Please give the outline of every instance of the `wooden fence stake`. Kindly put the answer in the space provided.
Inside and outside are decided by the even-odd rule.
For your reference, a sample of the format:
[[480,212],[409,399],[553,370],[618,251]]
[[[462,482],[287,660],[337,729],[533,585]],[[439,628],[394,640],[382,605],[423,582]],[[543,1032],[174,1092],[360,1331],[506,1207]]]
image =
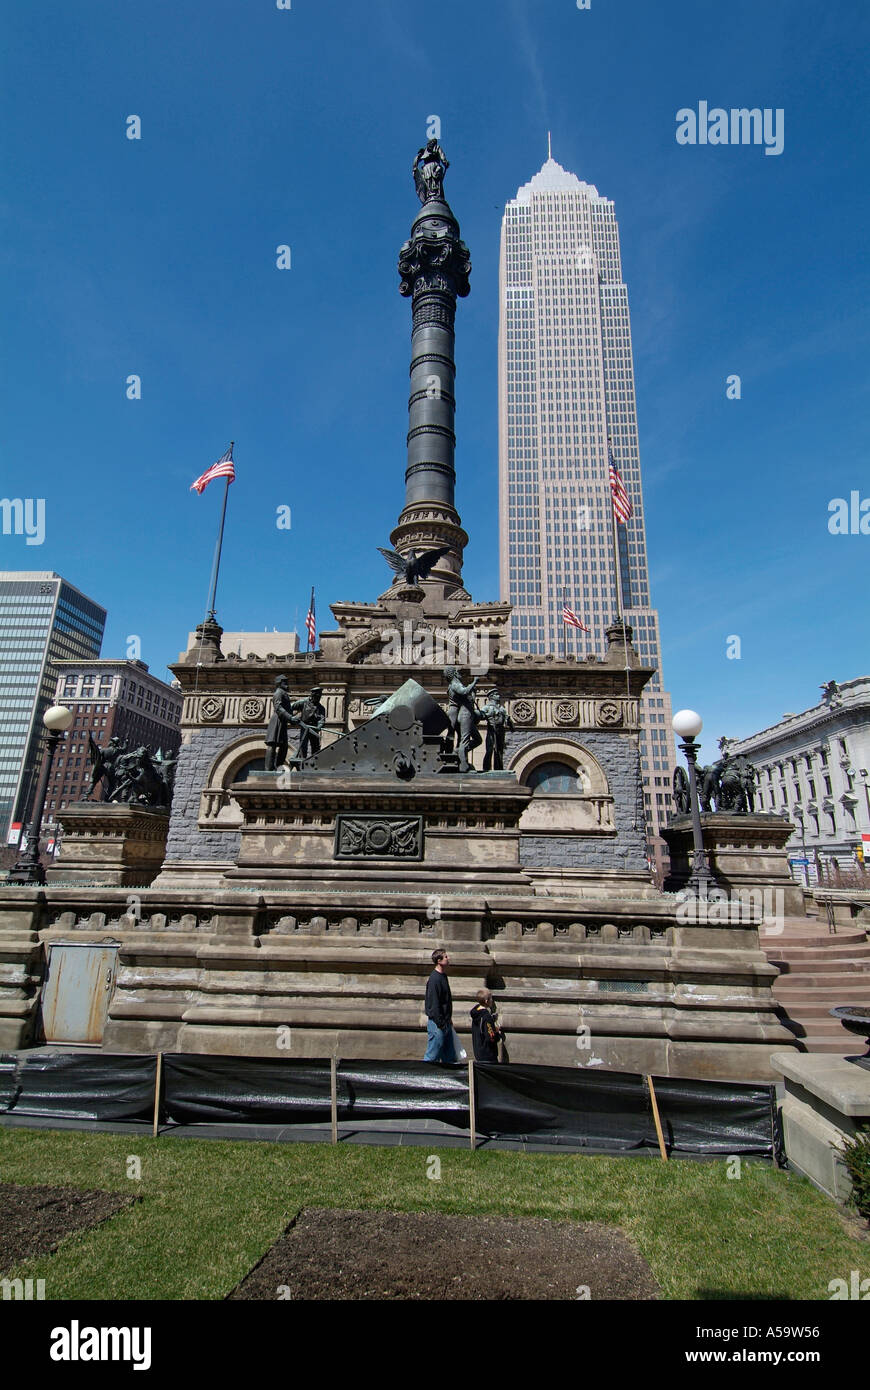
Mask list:
[[473,1151],[476,1147],[476,1109],[474,1083],[474,1062],[472,1057],[468,1057],[468,1064],[469,1119],[470,1135],[470,1145]]
[[330,1090],[331,1112],[331,1141],[334,1145],[338,1143],[337,1083],[337,1061],[334,1054],[330,1059]]
[[666,1149],[663,1133],[652,1076],[648,1074],[647,1079],[655,1124],[662,1161],[668,1161],[668,1155]]
[[158,1052],[156,1070],[154,1102],[153,1120],[152,1137],[158,1137],[160,1097],[162,1074],[162,1052]]

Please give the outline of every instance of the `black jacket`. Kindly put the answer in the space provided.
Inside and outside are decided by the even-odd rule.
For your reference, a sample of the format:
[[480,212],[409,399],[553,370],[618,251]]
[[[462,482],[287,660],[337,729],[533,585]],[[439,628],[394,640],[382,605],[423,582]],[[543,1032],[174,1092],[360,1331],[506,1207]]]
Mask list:
[[471,1011],[472,1039],[475,1061],[498,1063],[498,1042],[504,1036],[497,1023],[495,1015],[482,1004],[478,1003]]
[[447,1030],[452,1024],[452,998],[447,975],[434,969],[427,982],[425,1001],[425,1010],[427,1017],[433,1020],[438,1028]]

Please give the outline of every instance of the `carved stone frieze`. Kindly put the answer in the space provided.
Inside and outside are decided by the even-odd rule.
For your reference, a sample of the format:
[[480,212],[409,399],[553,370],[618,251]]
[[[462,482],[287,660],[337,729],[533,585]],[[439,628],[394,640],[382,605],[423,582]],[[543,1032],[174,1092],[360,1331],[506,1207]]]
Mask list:
[[204,722],[216,723],[222,720],[225,712],[225,699],[214,696],[208,696],[201,702],[199,711],[200,717]]
[[422,816],[357,816],[339,815],[337,819],[334,858],[384,858],[418,860],[422,858],[423,846]]
[[519,699],[513,701],[511,707],[511,717],[515,723],[523,725],[530,725],[534,723],[536,718],[536,711],[535,704],[531,701],[527,699]]
[[620,725],[623,721],[623,715],[622,708],[619,702],[615,700],[602,700],[599,704],[597,714],[597,721],[600,726],[611,727]]
[[576,723],[578,710],[576,701],[572,700],[561,700],[555,703],[554,714],[555,722],[560,725],[570,725]]

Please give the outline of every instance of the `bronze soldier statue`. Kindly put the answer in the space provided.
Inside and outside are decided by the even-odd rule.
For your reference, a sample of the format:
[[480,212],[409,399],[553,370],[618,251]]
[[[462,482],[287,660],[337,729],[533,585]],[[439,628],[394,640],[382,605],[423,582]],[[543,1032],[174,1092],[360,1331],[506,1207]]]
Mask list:
[[483,771],[502,771],[504,766],[504,748],[506,731],[515,728],[496,688],[488,692],[488,702],[481,708],[480,713],[487,725]]
[[321,733],[326,717],[325,709],[321,702],[322,688],[315,686],[304,700],[296,700],[292,702],[292,714],[302,730],[296,757],[303,759],[319,752],[321,747]]
[[473,693],[478,677],[474,678],[467,686],[462,683],[458,668],[450,666],[444,669],[444,676],[448,683],[448,695],[447,714],[453,739],[457,740],[456,747],[459,763],[459,772],[464,773],[475,771],[469,762],[468,753],[481,743],[481,737],[477,731],[478,715],[474,707]]
[[265,770],[274,771],[281,767],[286,757],[288,748],[288,726],[298,724],[288,693],[288,682],[286,677],[280,676],[276,679],[273,697],[273,712],[268,726],[265,740],[267,748],[265,760]]
[[92,767],[92,778],[88,799],[92,798],[98,784],[103,781],[103,798],[110,801],[118,781],[118,766],[120,758],[128,752],[127,743],[114,734],[106,746],[98,746],[90,732],[88,738],[88,749]]

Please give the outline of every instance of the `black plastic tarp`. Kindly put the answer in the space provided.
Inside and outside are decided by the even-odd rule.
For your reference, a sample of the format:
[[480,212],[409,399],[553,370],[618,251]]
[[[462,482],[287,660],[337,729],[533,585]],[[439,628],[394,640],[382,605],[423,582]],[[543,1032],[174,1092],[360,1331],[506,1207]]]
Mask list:
[[666,1146],[679,1152],[703,1154],[772,1154],[776,1106],[775,1088],[771,1085],[654,1077],[653,1082]]
[[[511,1064],[475,1066],[478,1132],[513,1139],[534,1139],[620,1150],[659,1147],[646,1078],[637,1074]],[[774,1156],[775,1088],[771,1085],[653,1077],[653,1083],[666,1147],[669,1152],[701,1154],[750,1154]]]
[[354,1061],[339,1061],[337,1071],[338,1081],[339,1119],[431,1118],[465,1128],[469,1127],[468,1072],[466,1067],[446,1067],[419,1062]]
[[[478,1134],[618,1151],[658,1147],[647,1080],[639,1074],[514,1064],[475,1066],[476,1128]],[[166,1054],[163,1059],[161,1121],[178,1124],[240,1123],[284,1125],[330,1122],[330,1062],[325,1059],[246,1058],[195,1054]],[[59,1053],[0,1054],[0,1114],[101,1121],[146,1121],[152,1118],[156,1075],[155,1056]],[[668,1152],[703,1155],[732,1154],[773,1156],[777,1147],[775,1091],[773,1085],[654,1077],[653,1083]],[[349,1060],[336,1063],[338,1120],[436,1119],[467,1130],[470,1123],[467,1069],[414,1062]]]
[[328,1060],[243,1058],[211,1055],[165,1054],[163,1061],[164,1116],[168,1122],[182,1124],[232,1122],[270,1124],[318,1123],[330,1121],[330,1064]]
[[624,1150],[643,1147],[649,1140],[650,1130],[655,1141],[642,1077],[638,1075],[510,1063],[505,1065],[476,1065],[476,1127],[480,1133],[515,1139],[548,1138],[576,1145],[589,1145]]
[[13,1054],[0,1054],[0,1113],[4,1113],[10,1110],[16,1091],[16,1082],[18,1058]]
[[60,1053],[34,1053],[25,1055],[6,1055],[0,1058],[0,1111],[18,1116],[51,1117],[105,1121],[140,1120],[149,1119],[153,1112],[156,1072],[155,1056]]
[[[164,1114],[167,1122],[180,1124],[225,1122],[301,1124],[330,1122],[330,1065],[328,1061],[245,1058],[182,1054],[164,1055]],[[354,1061],[337,1063],[337,1106],[339,1120],[382,1118],[435,1118],[467,1128],[469,1120],[467,1073],[465,1067],[453,1069],[413,1062]]]

